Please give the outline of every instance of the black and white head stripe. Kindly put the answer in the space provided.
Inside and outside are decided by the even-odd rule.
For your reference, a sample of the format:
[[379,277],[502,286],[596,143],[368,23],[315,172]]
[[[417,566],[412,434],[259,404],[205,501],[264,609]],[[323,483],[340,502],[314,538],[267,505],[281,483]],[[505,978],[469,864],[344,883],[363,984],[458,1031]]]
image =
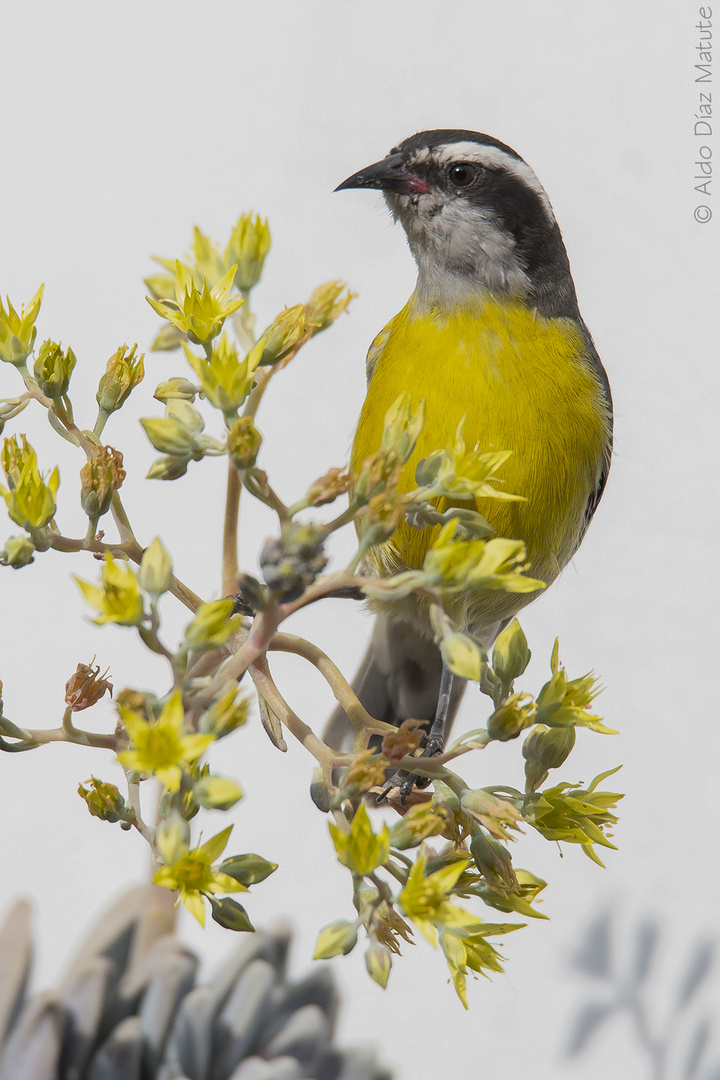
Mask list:
[[392,151],[402,153],[410,167],[417,166],[421,167],[444,166],[452,162],[465,162],[492,171],[502,171],[507,176],[515,178],[536,195],[550,222],[554,222],[555,218],[549,198],[533,170],[511,147],[488,135],[465,130],[440,129],[435,131],[421,132],[403,141]]

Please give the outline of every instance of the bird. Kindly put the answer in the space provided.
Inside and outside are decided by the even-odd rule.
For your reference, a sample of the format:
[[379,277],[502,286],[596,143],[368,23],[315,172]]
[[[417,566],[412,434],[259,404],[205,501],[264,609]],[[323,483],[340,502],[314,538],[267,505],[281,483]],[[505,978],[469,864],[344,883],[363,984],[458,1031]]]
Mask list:
[[[351,472],[357,474],[363,460],[380,449],[385,414],[401,393],[410,392],[413,401],[424,401],[425,425],[397,484],[400,492],[414,490],[417,463],[452,441],[461,421],[466,446],[512,452],[500,472],[508,490],[524,501],[476,500],[476,507],[498,536],[521,540],[526,547],[528,575],[550,586],[577,551],[605,488],[612,454],[613,410],[608,378],[580,312],[566,249],[549,198],[533,170],[512,147],[486,134],[460,128],[421,131],[400,142],[382,159],[350,176],[335,190],[366,189],[381,191],[393,218],[401,224],[417,267],[417,283],[406,305],[373,340],[367,356],[367,391],[356,429],[351,454]],[[445,669],[425,608],[412,598],[372,604],[376,614],[370,644],[352,686],[363,705],[375,718],[397,726],[412,717],[438,736],[430,752],[437,753],[457,711],[466,684]],[[474,592],[461,605],[463,629],[487,649],[520,610],[542,592]],[[383,576],[419,567],[436,537],[440,526],[418,528],[403,520],[389,539],[366,555],[367,572]],[[348,746],[349,721],[339,706],[324,729],[327,744],[339,750]]]

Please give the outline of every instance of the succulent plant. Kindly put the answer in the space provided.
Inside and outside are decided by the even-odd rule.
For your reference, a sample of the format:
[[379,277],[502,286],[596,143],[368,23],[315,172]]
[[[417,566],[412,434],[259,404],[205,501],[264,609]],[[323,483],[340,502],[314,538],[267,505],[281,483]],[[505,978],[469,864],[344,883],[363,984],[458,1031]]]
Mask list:
[[328,967],[319,965],[299,981],[287,981],[285,967],[291,932],[284,926],[247,935],[211,980],[196,984],[199,959],[174,934],[174,913],[167,903],[169,894],[152,887],[134,887],[101,916],[74,957],[59,988],[27,996],[32,950],[29,903],[17,901],[0,929],[0,1080],[302,1080],[390,1080],[390,1073],[378,1065],[372,1050],[337,1050],[332,1041],[340,995]]

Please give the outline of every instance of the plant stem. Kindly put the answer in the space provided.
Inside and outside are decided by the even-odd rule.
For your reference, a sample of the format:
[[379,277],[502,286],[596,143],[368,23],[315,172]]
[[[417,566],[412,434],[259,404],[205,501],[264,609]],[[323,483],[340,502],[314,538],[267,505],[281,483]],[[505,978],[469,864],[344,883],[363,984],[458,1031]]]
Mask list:
[[318,761],[321,765],[332,768],[348,763],[351,757],[332,750],[313,733],[312,729],[299,718],[289,706],[281,695],[270,674],[266,658],[262,656],[249,667],[249,673],[259,691],[285,726]]
[[228,466],[222,552],[222,596],[228,596],[234,594],[237,589],[237,582],[239,571],[237,546],[238,542],[239,502],[242,488],[239,474],[232,461],[228,461]]
[[332,660],[320,649],[312,643],[300,637],[284,633],[280,634],[276,633],[269,645],[270,651],[280,651],[302,656],[315,666],[329,684],[337,701],[346,712],[357,732],[377,733],[382,734],[393,732],[397,730],[394,726],[377,720],[371,716],[359,701],[352,688]]

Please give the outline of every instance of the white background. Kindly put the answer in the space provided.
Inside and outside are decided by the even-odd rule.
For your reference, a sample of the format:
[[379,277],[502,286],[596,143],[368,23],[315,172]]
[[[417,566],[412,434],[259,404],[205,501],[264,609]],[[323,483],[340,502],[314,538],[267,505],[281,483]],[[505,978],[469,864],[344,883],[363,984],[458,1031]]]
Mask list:
[[[607,491],[582,550],[560,580],[522,620],[535,656],[524,685],[538,692],[556,634],[570,676],[595,668],[606,688],[597,705],[618,736],[584,735],[561,777],[575,782],[624,762],[611,784],[628,793],[606,870],[527,834],[515,848],[515,862],[549,878],[544,905],[551,922],[535,922],[506,941],[507,975],[469,985],[470,1011],[465,1014],[445,981],[444,961],[422,941],[396,964],[386,993],[368,981],[360,952],[333,965],[346,991],[340,1031],[345,1042],[374,1041],[399,1077],[577,1075],[560,1053],[574,1007],[592,990],[567,971],[568,958],[593,914],[611,904],[627,944],[640,917],[657,914],[665,933],[656,994],[662,1002],[694,937],[716,933],[718,887],[717,716],[717,251],[720,205],[693,192],[697,146],[719,141],[692,136],[701,88],[695,82],[698,5],[649,2],[442,0],[282,0],[278,2],[5,2],[2,15],[0,288],[18,307],[46,282],[38,335],[71,344],[78,357],[73,397],[81,426],[93,426],[96,380],[119,343],[148,346],[159,322],[143,298],[152,255],[183,256],[195,222],[223,243],[240,211],[253,208],[269,216],[275,242],[256,301],[261,328],[284,305],[304,300],[319,282],[343,276],[359,295],[350,312],[274,383],[261,412],[264,464],[283,496],[296,497],[327,467],[344,463],[364,390],[364,353],[373,335],[403,304],[414,283],[413,261],[377,195],[331,189],[415,130],[443,126],[479,129],[507,141],[531,163],[550,195],[566,240],[583,313],[610,375],[616,406],[616,455]],[[118,776],[109,755],[59,746],[2,759],[0,911],[19,894],[33,897],[38,941],[37,985],[56,981],[84,923],[124,885],[143,879],[148,861],[140,838],[90,818],[74,791],[79,779]],[[258,925],[290,913],[297,927],[294,966],[307,968],[318,928],[352,914],[348,875],[334,861],[324,821],[306,796],[312,760],[296,745],[283,757],[269,747],[255,715],[247,729],[222,745],[215,767],[240,779],[247,796],[234,813],[233,851],[256,850],[282,865],[247,901]],[[80,660],[109,665],[116,686],[166,688],[166,671],[123,629],[92,627],[71,573],[94,579],[97,567],[90,557],[46,554],[28,568],[0,574],[0,662],[7,716],[32,727],[59,723],[64,682]],[[173,485],[142,480],[154,455],[135,417],[161,414],[151,395],[157,381],[184,372],[178,355],[149,355],[146,382],[105,433],[126,455],[125,503],[143,543],[158,533],[172,552],[178,575],[206,599],[218,595],[224,464],[210,460]],[[369,619],[349,603],[330,602],[287,628],[312,637],[351,674],[369,630]],[[44,467],[61,466],[59,525],[69,535],[85,531],[77,496],[78,455],[52,435],[39,411],[27,410],[8,430],[28,432]],[[297,713],[319,727],[331,697],[297,660],[274,668]],[[582,1064],[582,1076],[630,1075],[640,1063],[625,1027],[618,1025]],[[490,749],[468,772],[476,784],[520,780],[520,744]],[[272,520],[243,504],[241,559],[248,571]],[[233,944],[213,923],[203,934],[184,919],[181,932],[211,959]],[[487,707],[469,694],[460,724],[477,726]],[[165,605],[171,640],[185,620],[171,599]],[[14,370],[2,365],[0,395],[20,391]],[[86,721],[108,729],[113,711],[104,702]],[[716,216],[705,226],[692,220],[697,202],[708,202]]]

